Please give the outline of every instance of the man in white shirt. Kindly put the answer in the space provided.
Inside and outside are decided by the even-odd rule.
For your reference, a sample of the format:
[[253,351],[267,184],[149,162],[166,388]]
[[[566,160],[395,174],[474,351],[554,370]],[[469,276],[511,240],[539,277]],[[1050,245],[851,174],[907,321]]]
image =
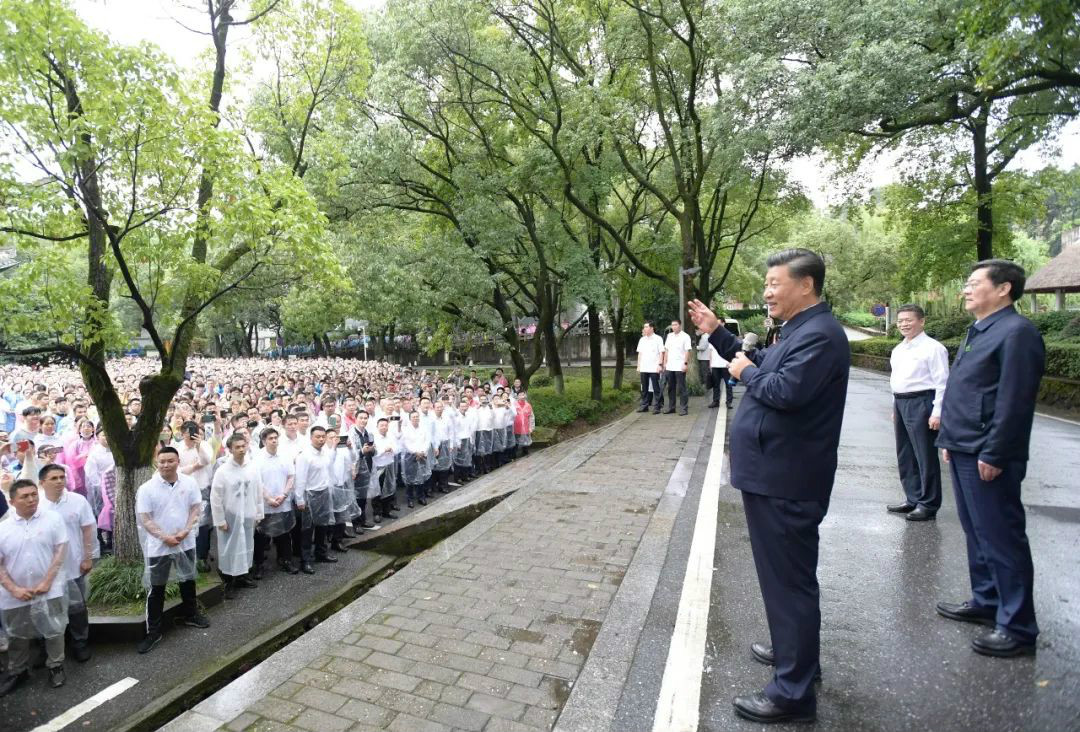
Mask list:
[[671,331],[664,342],[664,352],[662,360],[662,369],[666,372],[668,395],[671,404],[665,413],[670,414],[675,412],[675,406],[676,392],[679,397],[679,414],[685,416],[688,412],[688,393],[686,385],[686,374],[693,345],[689,335],[682,330],[680,320],[671,320]]
[[199,424],[193,421],[187,421],[181,427],[182,440],[176,446],[179,462],[179,473],[191,477],[199,489],[203,504],[196,540],[196,558],[200,571],[209,571],[208,561],[211,543],[212,519],[210,509],[210,486],[214,470],[214,458],[210,445],[204,440]]
[[947,349],[924,332],[925,314],[919,305],[905,305],[898,309],[897,326],[905,339],[892,350],[890,383],[894,398],[893,419],[900,479],[905,493],[905,502],[886,506],[889,512],[905,514],[908,521],[933,520],[941,504],[941,479],[939,462],[935,444],[940,421],[941,407],[949,372]]
[[179,472],[179,457],[176,448],[167,445],[159,450],[157,458],[158,472],[136,491],[136,509],[150,589],[147,599],[147,634],[138,648],[140,653],[149,652],[163,639],[162,626],[166,587],[171,571],[175,569],[181,597],[180,618],[185,625],[198,628],[209,628],[209,621],[198,609],[196,601],[195,530],[201,516],[203,504],[201,493],[194,479]]
[[88,661],[91,655],[88,646],[89,627],[86,600],[87,593],[86,576],[92,568],[93,553],[97,543],[95,530],[97,523],[88,501],[82,495],[67,490],[67,472],[62,465],[51,463],[42,467],[39,472],[39,484],[45,498],[43,507],[56,511],[64,523],[68,544],[63,570],[68,600],[68,631],[72,640],[71,654],[79,662]]
[[393,519],[398,510],[396,503],[396,455],[399,450],[397,438],[389,429],[389,421],[387,417],[382,417],[377,420],[376,432],[373,438],[374,453],[372,461],[371,484],[368,492],[372,499],[374,516],[385,521]]
[[67,624],[64,573],[63,568],[68,539],[61,519],[56,512],[39,505],[39,490],[32,480],[20,479],[13,482],[9,490],[11,516],[0,524],[0,617],[9,637],[8,674],[0,683],[0,697],[6,694],[29,679],[30,643],[37,638],[44,638],[51,686],[55,688],[64,685],[64,631]]
[[[728,370],[729,362],[725,359],[709,343],[707,351],[709,358],[710,378],[712,390],[712,402],[707,406],[718,409],[720,400],[721,391],[726,389],[726,407],[729,409],[733,407],[733,387],[730,381],[730,375]],[[719,321],[720,327],[725,327],[725,319],[720,316]]]
[[276,549],[278,566],[281,570],[296,575],[300,569],[291,561],[293,553],[291,535],[295,522],[292,497],[295,474],[292,457],[281,454],[278,430],[269,426],[262,433],[263,450],[255,460],[262,487],[264,517],[255,534],[253,579],[260,579],[266,552],[272,541]]
[[335,523],[330,490],[330,471],[333,448],[324,450],[326,439],[326,429],[314,424],[310,429],[310,444],[296,457],[294,499],[301,514],[302,525],[301,538],[301,570],[306,574],[314,574],[313,562],[326,563],[336,563],[338,559],[328,554],[327,543],[329,528]]
[[660,336],[655,334],[653,323],[645,320],[637,348],[637,370],[640,375],[642,397],[639,412],[647,412],[655,400],[654,413],[659,413],[661,401],[659,375],[662,368],[662,362],[664,347],[664,341]]

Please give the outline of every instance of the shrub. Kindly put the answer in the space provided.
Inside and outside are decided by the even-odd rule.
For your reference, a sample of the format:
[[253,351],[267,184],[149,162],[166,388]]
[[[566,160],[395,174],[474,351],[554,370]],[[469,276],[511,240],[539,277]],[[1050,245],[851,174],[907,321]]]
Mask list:
[[[88,601],[96,605],[103,606],[120,605],[144,599],[146,595],[146,590],[143,584],[144,564],[130,564],[118,562],[114,557],[105,557],[95,565],[89,576],[88,587]],[[179,586],[174,582],[166,586],[166,598],[179,596]]]
[[617,391],[605,387],[601,402],[590,399],[590,383],[588,379],[575,379],[566,379],[565,393],[561,395],[556,393],[554,387],[530,388],[529,397],[533,407],[537,425],[555,428],[569,424],[579,419],[592,423],[599,421],[605,414],[635,400],[639,391],[633,386],[627,386]]
[[867,328],[876,328],[880,329],[882,322],[880,318],[876,317],[869,313],[858,311],[852,311],[837,314],[837,319],[844,324],[851,326]]
[[1035,314],[1029,317],[1039,330],[1044,336],[1053,338],[1058,335],[1069,326],[1070,322],[1077,317],[1074,313],[1066,311],[1052,311]]
[[1080,341],[1080,314],[1068,322],[1064,328],[1060,331],[1059,335],[1060,339],[1065,340]]
[[[1046,360],[1045,375],[1051,377],[1080,380],[1080,343],[1046,342]],[[890,338],[873,338],[865,340],[849,342],[852,354],[863,354],[873,356],[888,357],[899,340]],[[953,338],[941,341],[949,353],[950,364],[954,359],[963,339]]]
[[551,375],[545,372],[546,373],[536,373],[530,378],[529,385],[530,389],[538,387],[550,387],[553,383],[553,379]]
[[928,335],[940,341],[956,338],[962,338],[966,335],[967,330],[974,321],[971,316],[964,314],[949,314],[941,316],[930,316],[926,317],[925,329]]

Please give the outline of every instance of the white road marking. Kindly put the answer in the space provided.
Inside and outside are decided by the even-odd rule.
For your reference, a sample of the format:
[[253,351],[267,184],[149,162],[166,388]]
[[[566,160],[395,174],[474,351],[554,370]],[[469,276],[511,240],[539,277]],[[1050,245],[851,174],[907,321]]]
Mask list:
[[116,697],[139,682],[136,678],[127,677],[106,688],[46,723],[34,728],[32,732],[57,732],[108,701]]
[[1041,412],[1037,411],[1034,413],[1038,416],[1076,426],[1080,426],[1080,421],[1077,421],[1058,416],[1048,414]]
[[694,532],[675,625],[672,635],[653,726],[653,732],[696,732],[698,727],[700,699],[711,591],[720,485],[728,411],[721,409],[718,414],[696,519]]

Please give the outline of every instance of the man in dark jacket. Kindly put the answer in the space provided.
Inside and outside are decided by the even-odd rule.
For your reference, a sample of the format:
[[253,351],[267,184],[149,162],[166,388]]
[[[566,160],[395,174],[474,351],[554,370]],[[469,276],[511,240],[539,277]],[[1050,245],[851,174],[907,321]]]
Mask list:
[[785,321],[776,345],[746,355],[739,342],[701,301],[690,302],[691,317],[697,326],[710,334],[710,344],[730,363],[729,372],[747,388],[733,422],[730,442],[731,484],[740,491],[773,645],[754,643],[750,648],[756,660],[776,666],[774,676],[763,692],[734,698],[736,713],[759,723],[811,721],[816,717],[815,679],[819,676],[820,612],[817,576],[818,528],[827,511],[837,463],[837,453],[847,389],[850,349],[843,330],[821,299],[826,264],[816,253],[803,249],[790,249],[768,257],[764,295],[771,317]]
[[1045,363],[1043,339],[1031,321],[1017,313],[1013,305],[1024,294],[1025,270],[1008,260],[985,260],[974,265],[964,289],[965,308],[976,318],[959,350],[948,379],[942,407],[941,428],[937,443],[951,469],[959,517],[966,535],[972,599],[961,603],[939,603],[936,610],[947,618],[993,626],[993,630],[971,641],[975,651],[983,655],[1007,657],[1034,653],[1038,630],[1033,599],[1033,565],[1025,527],[1025,513],[1021,500],[1021,483],[1025,475],[1036,398]]

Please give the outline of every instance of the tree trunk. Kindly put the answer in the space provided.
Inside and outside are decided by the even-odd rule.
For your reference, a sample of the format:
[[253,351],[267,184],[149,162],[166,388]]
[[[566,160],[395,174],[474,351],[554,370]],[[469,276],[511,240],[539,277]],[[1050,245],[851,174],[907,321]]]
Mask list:
[[555,333],[554,319],[547,321],[542,335],[544,339],[545,359],[548,366],[548,372],[551,376],[557,393],[561,395],[565,393],[565,385],[560,356],[558,352],[558,341]]
[[591,390],[591,400],[601,401],[603,394],[602,367],[602,337],[599,310],[594,304],[590,303],[587,308],[589,323],[588,329],[589,335]]
[[114,551],[117,561],[125,563],[143,563],[143,557],[138,533],[135,506],[137,488],[153,476],[154,468],[148,466],[138,467],[126,467],[118,463],[116,467],[117,477],[114,512]]
[[621,304],[613,310],[611,319],[612,323],[615,351],[616,351],[614,376],[613,381],[613,389],[620,390],[623,384],[626,356],[625,352],[626,348],[626,339],[623,330],[623,323],[625,316],[625,307]]
[[318,334],[312,334],[312,340],[314,351],[317,356],[324,357],[327,355],[322,342]]
[[973,169],[974,189],[977,197],[976,208],[977,234],[976,240],[977,252],[977,260],[982,261],[993,257],[992,183],[989,172],[987,141],[988,107],[984,106],[980,111],[979,115],[973,118]]

